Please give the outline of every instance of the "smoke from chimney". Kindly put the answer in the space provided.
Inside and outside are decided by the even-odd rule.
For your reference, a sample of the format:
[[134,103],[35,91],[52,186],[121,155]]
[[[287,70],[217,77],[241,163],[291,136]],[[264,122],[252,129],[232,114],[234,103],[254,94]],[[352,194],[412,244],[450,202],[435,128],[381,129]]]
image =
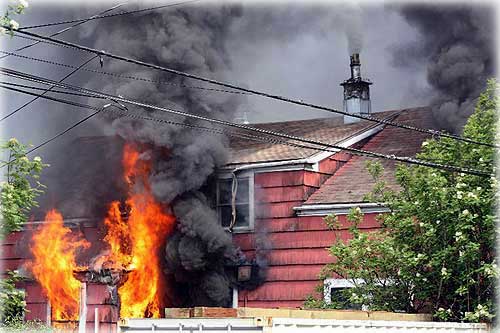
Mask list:
[[431,103],[434,115],[440,126],[454,132],[459,132],[468,117],[473,111],[476,99],[484,88],[487,79],[492,77],[495,71],[493,56],[495,47],[494,38],[494,9],[487,6],[479,5],[472,6],[455,4],[451,6],[439,5],[405,5],[397,9],[410,25],[414,26],[421,34],[416,41],[407,43],[395,49],[393,63],[399,66],[407,66],[414,62],[427,62],[427,81],[435,91]]

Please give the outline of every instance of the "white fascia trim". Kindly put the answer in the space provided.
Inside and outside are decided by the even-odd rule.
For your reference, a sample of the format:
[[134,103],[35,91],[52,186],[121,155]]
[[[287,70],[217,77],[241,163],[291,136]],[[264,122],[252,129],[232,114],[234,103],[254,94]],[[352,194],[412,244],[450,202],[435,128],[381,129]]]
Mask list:
[[[319,171],[319,162],[335,154],[341,150],[339,149],[331,149],[331,151],[324,151],[315,154],[308,158],[282,161],[278,161],[257,163],[247,164],[231,168],[227,166],[222,169],[229,169],[233,172],[237,171],[253,169],[264,169],[257,172],[259,172],[301,170]],[[349,138],[343,140],[336,144],[341,147],[346,148],[375,134],[382,130],[386,126],[383,124],[379,124]]]
[[[360,133],[337,143],[336,145],[346,148],[351,146],[377,133],[382,130],[386,126],[383,124],[379,124]],[[312,167],[318,169],[314,171],[319,171],[319,162],[331,156],[340,151],[340,149],[338,149],[333,152],[321,152],[314,155],[307,159],[309,163],[313,163],[315,165]]]
[[249,164],[244,165],[229,169],[232,173],[239,172],[245,170],[249,170],[260,169],[254,171],[256,172],[279,171],[302,170],[306,169],[313,170],[312,166],[310,164],[307,159],[298,159],[296,160],[278,161],[272,162],[268,162]]
[[292,208],[296,211],[297,216],[326,216],[331,214],[340,215],[347,215],[351,208],[358,207],[360,208],[362,213],[382,213],[391,211],[382,203],[345,203],[341,204],[326,204],[304,205]]

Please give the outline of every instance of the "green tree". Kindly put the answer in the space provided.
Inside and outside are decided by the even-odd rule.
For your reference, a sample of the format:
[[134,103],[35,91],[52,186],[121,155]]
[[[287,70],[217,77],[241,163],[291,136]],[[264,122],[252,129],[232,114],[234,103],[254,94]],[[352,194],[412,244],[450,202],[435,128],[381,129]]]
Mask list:
[[[382,168],[380,164],[372,162],[366,168],[377,181],[372,193],[367,196],[366,201],[384,203],[390,211],[377,217],[382,227],[377,232],[363,233],[357,227],[363,217],[360,209],[353,209],[348,216],[352,238],[348,241],[337,240],[329,250],[335,262],[326,266],[322,277],[335,276],[350,279],[355,287],[343,292],[347,302],[366,305],[375,310],[402,311],[413,313],[431,311],[437,320],[490,321],[494,315],[494,289],[498,274],[494,250],[496,235],[494,209],[496,201],[497,181],[495,177],[485,177],[456,173],[419,166],[398,165],[395,175],[401,191],[390,191],[380,179]],[[438,161],[445,164],[460,164],[494,174],[495,148],[466,143],[446,138],[425,140],[417,157],[423,160]],[[486,91],[481,95],[474,112],[468,120],[463,131],[463,136],[482,142],[495,143],[498,99],[496,95],[497,82],[489,81]],[[324,219],[332,229],[337,229],[338,221],[334,215]]]
[[39,207],[36,199],[43,191],[45,187],[39,180],[40,174],[44,167],[49,165],[42,163],[41,157],[37,156],[30,160],[26,155],[27,146],[20,144],[17,140],[12,138],[2,145],[0,147],[8,156],[8,160],[0,162],[0,167],[6,170],[5,181],[0,184],[0,215],[1,221],[0,230],[2,237],[13,231],[18,231],[27,220],[29,211],[34,207]]

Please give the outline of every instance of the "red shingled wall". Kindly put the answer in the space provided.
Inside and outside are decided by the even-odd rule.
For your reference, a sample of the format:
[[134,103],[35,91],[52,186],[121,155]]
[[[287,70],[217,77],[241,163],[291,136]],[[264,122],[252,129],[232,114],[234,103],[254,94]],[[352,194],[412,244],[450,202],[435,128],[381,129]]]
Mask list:
[[[112,333],[117,332],[117,323],[119,319],[118,306],[112,304],[109,300],[111,296],[108,286],[97,284],[87,284],[87,332],[94,332],[94,323],[95,307],[99,309],[100,332],[105,333]],[[1,250],[0,262],[1,274],[4,277],[7,270],[14,270],[25,269],[26,264],[31,258],[29,247],[31,235],[30,229],[24,231],[11,233],[4,239],[0,242]],[[35,281],[31,281],[20,282],[17,287],[25,290],[27,307],[26,320],[40,320],[44,323],[47,318],[48,302],[47,298],[44,294],[40,285]],[[87,253],[88,259],[97,253],[100,249],[98,240],[102,231],[94,227],[84,227],[79,231],[82,231],[86,239],[93,242],[94,246],[92,253]],[[74,328],[77,323],[59,323],[59,325],[68,325],[67,332],[78,331]],[[87,259],[81,257],[79,261],[84,261]]]
[[[296,217],[293,208],[304,203],[313,192],[341,166],[349,159],[350,155],[341,153],[319,162],[319,172],[306,171],[302,170],[260,173],[255,175],[255,216],[256,232],[266,230],[266,236],[271,246],[268,256],[269,269],[265,283],[254,291],[241,291],[239,298],[240,306],[265,307],[300,307],[308,295],[315,293],[315,288],[320,282],[317,277],[322,267],[331,261],[327,249],[333,242],[336,236],[333,232],[327,229],[322,217]],[[29,252],[27,248],[30,233],[13,233],[2,242],[2,254],[0,262],[5,269],[15,269],[21,267]],[[29,317],[42,319],[46,317],[46,302],[37,283],[31,282],[28,290],[28,308],[33,310]],[[250,258],[255,257],[255,233],[234,234],[234,240]],[[361,227],[369,231],[378,227],[374,214],[367,214]],[[86,238],[92,241],[99,239],[101,231],[94,228],[82,228]],[[103,309],[113,321],[117,315],[113,309]],[[346,240],[349,236],[347,230],[342,230],[336,235]],[[93,303],[88,316],[93,316]],[[345,224],[345,217],[340,217],[340,221]]]
[[[332,261],[327,249],[334,241],[336,236],[347,240],[349,235],[344,215],[339,218],[344,228],[335,234],[328,229],[321,216],[309,217],[296,217],[293,207],[300,206],[319,186],[326,179],[349,157],[337,155],[335,159],[326,159],[320,163],[320,172],[302,171],[287,171],[260,173],[255,175],[255,232],[259,233],[265,230],[265,236],[271,247],[267,257],[269,266],[265,283],[255,290],[251,291],[240,291],[239,298],[239,306],[260,307],[298,307],[302,306],[307,296],[315,293],[315,288],[321,283],[318,279],[318,274],[323,266]],[[256,236],[254,232],[234,234],[233,238],[236,244],[240,246],[249,259],[255,257],[255,248]],[[376,214],[366,214],[364,222],[359,226],[367,231],[375,230],[379,225],[375,219]]]

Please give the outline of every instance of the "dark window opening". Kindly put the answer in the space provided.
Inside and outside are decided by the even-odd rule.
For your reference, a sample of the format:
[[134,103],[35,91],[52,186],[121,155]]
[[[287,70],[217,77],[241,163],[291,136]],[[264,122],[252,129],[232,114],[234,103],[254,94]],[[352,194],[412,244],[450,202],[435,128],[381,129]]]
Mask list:
[[345,291],[351,288],[347,287],[339,287],[337,288],[331,288],[330,291],[331,302],[337,304],[341,305],[343,309],[360,310],[362,308],[361,304],[357,304],[350,302],[348,297],[347,296]]
[[[242,227],[250,227],[250,221],[249,182],[249,178],[238,178],[238,181],[235,202],[236,220],[234,226],[235,228]],[[217,205],[217,210],[220,222],[223,227],[230,227],[232,216],[232,179],[222,179],[218,182]]]

